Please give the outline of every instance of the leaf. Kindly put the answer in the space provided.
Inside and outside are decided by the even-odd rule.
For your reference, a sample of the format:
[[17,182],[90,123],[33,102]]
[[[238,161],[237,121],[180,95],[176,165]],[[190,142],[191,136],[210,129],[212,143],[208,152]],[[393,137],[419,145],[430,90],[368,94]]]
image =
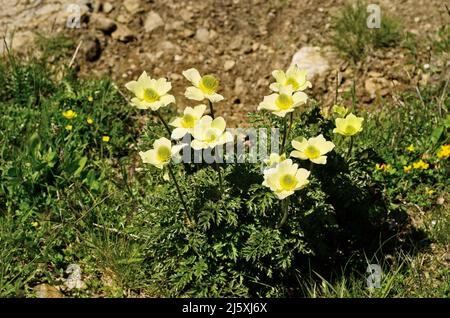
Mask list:
[[439,140],[444,130],[444,126],[440,126],[436,128],[435,128],[432,133],[431,136],[431,141],[433,145],[437,143]]
[[82,171],[84,168],[87,162],[88,158],[85,156],[81,158],[78,162],[78,167],[76,171],[74,173],[75,176],[79,176]]

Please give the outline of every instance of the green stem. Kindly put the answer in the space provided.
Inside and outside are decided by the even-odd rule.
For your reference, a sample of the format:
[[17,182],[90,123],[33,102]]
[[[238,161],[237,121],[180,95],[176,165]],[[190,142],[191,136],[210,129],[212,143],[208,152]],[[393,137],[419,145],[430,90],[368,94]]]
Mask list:
[[181,201],[183,205],[185,210],[186,216],[190,224],[193,224],[192,219],[192,218],[189,213],[189,211],[186,204],[180,188],[178,183],[176,179],[170,164],[168,166],[169,173],[176,187],[180,200]]
[[155,111],[155,112],[157,116],[163,124],[169,135],[169,139],[171,135],[171,133],[172,133],[170,128],[166,122],[161,115],[159,111]]
[[213,120],[215,118],[213,106],[213,104],[209,99],[208,101],[210,109],[210,113]]
[[285,116],[284,121],[284,129],[282,143],[280,151],[280,155],[282,155],[284,152],[286,141],[290,133],[292,127],[293,119],[293,112],[291,112],[290,115],[289,122],[289,126],[287,126],[287,119]]
[[350,158],[353,146],[353,141],[354,137],[352,135],[350,138],[350,142],[348,152],[346,158],[348,161]]
[[216,161],[214,164],[214,165],[216,172],[217,170],[219,181],[219,189],[222,196],[223,190],[222,176],[221,172],[220,167],[217,163]]
[[281,208],[283,216],[280,222],[277,227],[277,228],[281,228],[285,223],[287,219],[288,215],[288,212],[289,198],[285,198],[280,202],[281,206]]

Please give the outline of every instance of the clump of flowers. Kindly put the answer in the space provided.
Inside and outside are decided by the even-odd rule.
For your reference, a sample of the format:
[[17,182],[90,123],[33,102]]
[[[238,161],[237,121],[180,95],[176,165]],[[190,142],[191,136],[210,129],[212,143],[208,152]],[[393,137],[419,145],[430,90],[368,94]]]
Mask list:
[[[170,137],[175,140],[181,139],[187,135],[194,137],[189,146],[195,150],[214,149],[234,140],[233,135],[226,130],[227,126],[224,117],[214,117],[213,103],[224,100],[223,96],[218,93],[219,85],[219,80],[211,75],[201,76],[198,70],[193,68],[183,71],[184,77],[190,81],[193,86],[187,87],[185,94],[186,98],[197,101],[207,100],[210,110],[209,115],[205,115],[208,106],[202,104],[192,107],[186,107],[181,116],[176,117],[167,125],[158,110],[163,107],[175,102],[175,98],[167,93],[171,90],[171,84],[165,79],[152,79],[144,71],[137,81],[131,81],[125,85],[136,96],[131,100],[131,104],[141,109],[150,109],[154,111],[165,126]],[[288,213],[288,197],[307,186],[312,172],[302,168],[285,154],[285,146],[290,134],[294,112],[299,106],[307,103],[308,95],[302,91],[313,86],[307,79],[307,73],[294,65],[285,72],[281,70],[275,70],[272,74],[276,81],[268,87],[275,93],[264,97],[257,110],[266,110],[278,117],[282,117],[284,123],[281,149],[279,153],[271,153],[268,159],[264,161],[263,181],[262,185],[270,189],[281,202],[283,216],[281,221],[280,226],[286,221]],[[173,144],[169,139],[162,137],[154,141],[152,149],[139,153],[143,163],[150,164],[159,169],[167,169],[176,186],[180,199],[186,211],[190,224],[194,224],[188,207],[171,167],[171,161],[187,144]],[[290,157],[302,160],[308,160],[312,163],[322,165],[327,164],[327,154],[335,148],[335,144],[320,134],[312,138],[298,137],[293,139],[291,143],[294,150],[290,153]],[[347,115],[348,109],[343,106],[335,105],[332,110],[340,116],[336,121],[335,133],[352,137],[361,131],[363,119],[351,114]],[[216,163],[214,167],[218,174],[221,193],[223,192],[220,168]],[[289,125],[287,125],[286,114],[290,114]],[[170,129],[169,125],[175,128]]]

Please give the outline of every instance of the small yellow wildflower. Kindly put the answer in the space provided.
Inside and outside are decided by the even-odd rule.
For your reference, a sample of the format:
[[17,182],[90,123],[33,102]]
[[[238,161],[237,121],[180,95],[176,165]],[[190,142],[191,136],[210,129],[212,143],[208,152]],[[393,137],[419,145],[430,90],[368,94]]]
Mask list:
[[413,144],[412,144],[408,146],[407,149],[409,152],[414,152],[415,150],[415,148]]
[[424,160],[420,160],[414,163],[413,164],[413,168],[416,169],[420,169],[425,170],[429,168],[429,164],[423,161]]
[[72,111],[74,110],[69,109],[69,110],[64,111],[62,114],[65,118],[70,120],[76,117],[77,116],[76,112]]
[[65,128],[67,131],[71,131],[73,128],[73,126],[72,125],[69,125],[65,126]]
[[446,145],[442,145],[437,153],[438,158],[441,159],[446,159],[450,157],[450,144],[444,144]]
[[93,124],[93,119],[89,117],[90,118],[86,118],[88,119],[86,120],[88,124],[91,124],[89,125]]
[[375,166],[375,169],[378,171],[387,171],[391,169],[391,165],[389,164],[384,164],[386,163],[378,164],[378,162]]
[[430,196],[434,194],[435,191],[433,189],[427,187],[425,188],[425,192],[427,195],[431,195]]
[[412,165],[407,165],[403,167],[403,169],[405,173],[409,173],[412,169],[413,168]]
[[32,224],[31,225],[36,228],[39,226],[39,223],[35,221],[30,223]]
[[110,137],[105,135],[105,136],[102,137],[102,141],[105,142],[109,142],[110,141]]
[[89,102],[93,102],[94,98],[92,96],[88,96],[88,100]]

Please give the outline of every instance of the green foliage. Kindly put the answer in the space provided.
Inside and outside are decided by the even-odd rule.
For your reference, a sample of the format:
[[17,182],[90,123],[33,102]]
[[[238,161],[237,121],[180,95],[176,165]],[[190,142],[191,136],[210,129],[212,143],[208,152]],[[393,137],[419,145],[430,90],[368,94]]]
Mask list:
[[348,57],[356,61],[360,59],[372,49],[376,49],[395,46],[401,41],[401,28],[399,23],[393,18],[386,14],[386,10],[382,10],[380,24],[380,28],[373,28],[371,29],[367,27],[367,20],[369,13],[367,13],[367,6],[363,1],[359,1],[354,5],[347,3],[345,6],[333,20],[333,33],[331,41],[335,47]]
[[[443,85],[422,91],[422,98],[408,92],[402,96],[403,103],[375,113],[364,113],[363,131],[354,138],[353,150],[349,152],[349,139],[333,134],[334,117],[325,117],[313,101],[305,112],[296,112],[288,140],[286,154],[292,150],[290,142],[295,137],[312,137],[321,133],[336,144],[325,165],[314,165],[308,186],[289,197],[287,221],[279,227],[283,215],[280,201],[262,182],[263,163],[219,164],[223,181],[221,190],[216,166],[204,164],[177,164],[172,167],[193,219],[189,220],[172,181],[167,181],[166,171],[137,164],[136,152],[149,149],[155,139],[167,133],[151,115],[143,128],[138,126],[136,112],[129,107],[110,81],[83,81],[75,79],[68,69],[58,81],[42,60],[24,64],[11,57],[0,64],[1,101],[0,146],[0,296],[33,296],[32,288],[41,282],[57,286],[69,296],[113,296],[277,297],[286,296],[338,297],[448,296],[448,269],[427,269],[437,281],[424,283],[416,259],[430,239],[442,245],[448,244],[448,159],[438,158],[437,151],[448,142],[448,98]],[[365,283],[367,260],[382,264],[386,274],[381,290],[367,290]],[[65,268],[73,263],[81,265],[87,290],[64,290]],[[263,112],[248,115],[254,128],[282,127],[282,120]],[[424,226],[417,228],[410,223],[411,208],[428,211]],[[422,160],[429,164],[428,168],[404,172],[404,166]],[[389,255],[398,255],[402,250],[399,261],[389,263],[382,260]],[[62,114],[70,109],[78,115],[70,120]],[[376,170],[376,164],[389,164],[392,169]],[[311,169],[309,162],[298,160],[300,167]],[[53,45],[59,50],[67,45],[58,41]],[[102,136],[110,136],[110,142],[102,142]],[[444,205],[435,203],[443,195]],[[412,144],[415,152],[405,150]],[[172,114],[168,111],[161,114],[166,117]]]

